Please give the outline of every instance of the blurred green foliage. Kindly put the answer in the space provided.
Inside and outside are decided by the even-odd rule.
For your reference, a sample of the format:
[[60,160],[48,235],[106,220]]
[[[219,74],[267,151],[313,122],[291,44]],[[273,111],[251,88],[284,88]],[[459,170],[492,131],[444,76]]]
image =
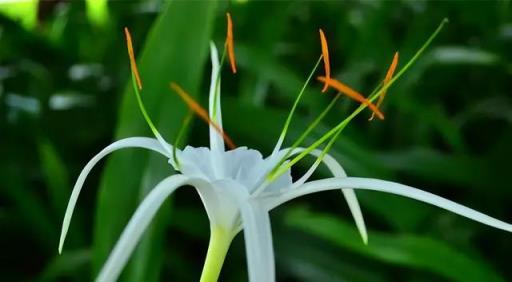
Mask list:
[[[143,95],[150,114],[167,139],[173,142],[187,108],[167,88],[168,82],[177,81],[205,105],[209,78],[208,39],[222,46],[225,33],[225,11],[230,11],[234,19],[235,50],[240,67],[237,75],[224,71],[222,88],[225,129],[237,143],[269,152],[276,141],[289,108],[320,52],[317,28],[322,27],[329,39],[333,75],[366,94],[381,80],[395,51],[400,51],[401,62],[406,62],[445,16],[451,20],[429,50],[389,92],[383,108],[387,120],[369,122],[364,114],[350,125],[331,151],[351,175],[388,179],[428,190],[507,221],[512,220],[510,173],[512,153],[512,96],[509,88],[512,77],[512,10],[508,1],[468,2],[387,1],[303,2],[185,2],[145,0],[136,1],[111,1],[97,13],[108,13],[104,23],[87,13],[86,2],[40,1],[36,24],[31,28],[7,14],[0,15],[0,248],[0,281],[91,281],[138,203],[159,178],[172,172],[165,159],[136,149],[117,153],[92,173],[81,196],[62,256],[56,254],[62,215],[74,180],[89,158],[116,138],[134,135],[151,136],[129,90],[129,67],[122,30],[127,25],[132,32],[145,88]],[[371,192],[358,192],[370,232],[368,247],[362,244],[342,197],[335,191],[304,197],[271,213],[279,281],[512,281],[510,265],[511,236],[426,205],[398,197]],[[206,251],[208,236],[208,220],[197,195],[188,189],[178,192],[153,223],[125,271],[122,281],[197,281]],[[305,127],[329,102],[329,95],[320,95],[321,84],[314,84],[308,90],[291,129],[288,145],[297,138]],[[246,281],[243,235],[237,237],[230,251],[222,275],[222,281]],[[356,105],[345,98],[312,135],[317,136],[346,116]],[[207,126],[195,119],[187,141],[194,146],[207,145]],[[321,169],[316,176],[328,175]]]

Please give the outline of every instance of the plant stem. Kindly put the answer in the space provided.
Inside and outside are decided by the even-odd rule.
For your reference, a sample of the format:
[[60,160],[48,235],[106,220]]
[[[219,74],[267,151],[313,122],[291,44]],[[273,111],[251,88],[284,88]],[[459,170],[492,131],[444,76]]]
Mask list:
[[233,238],[233,235],[225,229],[218,226],[211,226],[211,234],[206,258],[203,270],[201,275],[200,282],[217,282],[228,250],[230,245]]

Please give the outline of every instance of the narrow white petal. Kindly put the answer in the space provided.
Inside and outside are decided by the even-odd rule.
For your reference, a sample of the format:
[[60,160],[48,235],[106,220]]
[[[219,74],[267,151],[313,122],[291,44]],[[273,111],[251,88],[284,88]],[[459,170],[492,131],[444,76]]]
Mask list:
[[[367,230],[359,203],[356,196],[354,189],[341,189],[355,222],[363,241],[366,244],[368,240]],[[343,168],[336,160],[336,159],[329,154],[325,154],[322,161],[327,167],[335,177],[347,177],[347,176]],[[321,162],[316,161],[313,165],[300,179],[296,181],[292,187],[292,189],[298,187],[306,182],[311,176],[317,168]],[[292,151],[291,155],[299,154],[305,150],[305,148],[297,148]],[[320,150],[313,150],[310,154],[317,157],[323,152]],[[286,149],[282,151],[286,151]]]
[[59,244],[59,253],[61,253],[62,249],[70,223],[74,209],[83,185],[89,173],[96,164],[104,157],[110,153],[119,149],[136,147],[143,148],[155,151],[169,158],[170,156],[162,146],[156,139],[144,137],[132,137],[130,138],[122,139],[112,143],[91,159],[83,169],[80,174],[75,184],[67,206],[62,226]]
[[157,132],[155,132],[155,137],[165,151],[166,152],[162,154],[166,155],[169,159],[169,162],[173,167],[176,171],[177,169],[177,165],[174,160],[174,159],[170,157],[173,153],[173,147],[167,143],[163,137]]
[[270,220],[268,211],[264,205],[265,202],[258,198],[252,198],[248,192],[236,182],[227,180],[216,184],[216,186],[221,185],[234,199],[239,208],[242,221],[242,225],[244,232],[244,238],[246,249],[247,264],[249,275],[249,282],[275,282],[275,264]]
[[139,206],[122,233],[114,248],[106,262],[102,268],[96,280],[98,282],[107,282],[116,281],[129,258],[146,229],[161,206],[168,197],[178,188],[184,185],[192,184],[198,179],[194,179],[181,175],[173,175],[163,180],[152,189]]
[[[366,244],[368,240],[367,230],[360,206],[355,193],[354,189],[341,189],[342,192],[348,205],[357,227],[360,234],[364,243]],[[346,173],[340,164],[330,155],[326,154],[323,159],[324,163],[333,174],[336,177],[347,177]],[[311,153],[317,156],[321,153],[319,150],[316,150]]]
[[270,208],[275,207],[285,202],[300,196],[321,191],[337,189],[340,188],[345,189],[349,188],[379,191],[398,195],[410,198],[430,204],[479,222],[505,231],[512,232],[512,224],[504,222],[477,211],[436,195],[416,188],[401,184],[377,179],[365,178],[348,177],[346,178],[331,178],[308,182],[294,190],[290,190],[278,197],[269,198],[265,204]]
[[[221,97],[220,88],[220,67],[217,48],[213,42],[210,42],[210,49],[212,69],[209,96],[209,113],[210,119],[222,129],[222,117],[220,95]],[[214,174],[218,178],[225,178],[223,153],[225,150],[223,136],[211,125],[209,126],[210,144],[210,148],[212,155],[211,161]]]
[[240,206],[241,215],[243,223],[245,246],[246,244],[246,252],[249,277],[249,282],[258,282],[262,281],[269,282],[275,281],[275,265],[270,220],[268,212],[260,203],[258,200],[253,199]]
[[[217,48],[213,42],[210,42],[210,50],[212,69],[210,86],[209,93],[209,115],[211,120],[216,123],[222,129],[222,118],[220,98],[221,95],[220,90],[220,68]],[[216,131],[214,127],[210,125],[210,143],[212,149],[224,150],[224,141],[221,135]]]
[[277,156],[281,150],[282,144],[283,144],[285,135],[281,134],[272,152],[270,157],[273,158]]

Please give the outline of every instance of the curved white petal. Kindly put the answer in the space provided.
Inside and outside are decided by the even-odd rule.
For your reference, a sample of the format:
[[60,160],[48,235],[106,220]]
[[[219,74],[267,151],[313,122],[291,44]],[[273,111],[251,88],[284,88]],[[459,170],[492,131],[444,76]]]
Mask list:
[[275,281],[275,267],[274,252],[272,242],[272,236],[270,220],[268,210],[263,206],[263,202],[256,198],[251,198],[246,189],[235,183],[230,181],[225,181],[223,184],[224,188],[234,195],[240,210],[244,233],[244,237],[246,249],[247,264],[250,282],[271,282]]
[[[360,206],[355,193],[354,189],[341,189],[342,192],[346,200],[359,232],[361,236],[364,243],[367,244],[368,238],[367,231],[365,223]],[[329,154],[325,154],[322,160],[323,162],[328,168],[335,177],[347,177],[346,173],[340,164]],[[319,150],[314,150],[311,154],[318,157],[322,152]]]
[[153,138],[141,137],[132,137],[119,140],[111,144],[105,148],[88,162],[81,172],[74,186],[68,203],[63,222],[61,232],[59,244],[59,253],[61,253],[76,203],[83,185],[89,173],[96,164],[104,157],[110,153],[119,149],[136,147],[143,148],[155,151],[169,158],[171,157],[167,152],[167,150],[163,148],[159,141]]
[[[231,191],[225,188],[226,184],[225,185],[226,180],[213,181],[215,182],[205,181],[209,185],[194,185],[199,195],[207,213],[211,226],[217,226],[221,227],[225,230],[229,230],[233,231],[233,236],[240,231],[235,228],[239,225],[239,207],[238,201],[234,200]],[[245,187],[237,186],[237,188],[247,189]]]
[[98,282],[105,282],[116,281],[134,249],[153,218],[165,200],[178,188],[184,185],[193,184],[193,182],[200,180],[180,175],[174,175],[164,179],[152,189],[139,206],[122,233],[114,248],[106,262],[102,268],[96,280]]
[[[367,243],[368,239],[367,231],[363,215],[358,201],[354,189],[341,189],[341,190],[348,205],[362,239],[365,244]],[[291,189],[294,189],[305,183],[311,176],[322,161],[331,172],[334,177],[347,177],[346,173],[343,168],[336,160],[336,159],[329,154],[325,154],[321,162],[316,161],[310,169],[298,180],[294,183]],[[306,149],[300,147],[293,150],[289,155],[292,156],[302,152]],[[320,150],[313,150],[310,154],[317,157],[323,152]],[[289,149],[284,149],[281,151],[286,153]]]
[[169,157],[169,162],[173,167],[176,171],[177,170],[177,166],[175,163],[173,158],[170,158],[171,155],[172,157],[173,151],[173,147],[166,142],[159,132],[154,132],[155,137],[158,142],[159,142],[161,146],[165,151],[165,155]]
[[377,179],[365,178],[348,177],[346,178],[331,178],[308,182],[294,190],[290,190],[283,194],[279,197],[269,198],[266,204],[271,208],[279,205],[285,202],[300,196],[321,191],[336,189],[340,188],[345,189],[349,188],[369,190],[385,192],[410,198],[430,204],[444,209],[476,221],[505,231],[512,232],[512,224],[504,222],[477,211],[436,195],[416,188],[401,184]]

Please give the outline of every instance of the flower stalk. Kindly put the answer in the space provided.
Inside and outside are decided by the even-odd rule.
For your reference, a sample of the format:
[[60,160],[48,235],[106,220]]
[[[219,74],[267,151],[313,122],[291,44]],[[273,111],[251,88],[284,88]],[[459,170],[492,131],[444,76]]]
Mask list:
[[228,250],[234,236],[231,232],[219,226],[212,226],[211,231],[209,244],[207,254],[204,265],[200,280],[200,282],[217,282]]

